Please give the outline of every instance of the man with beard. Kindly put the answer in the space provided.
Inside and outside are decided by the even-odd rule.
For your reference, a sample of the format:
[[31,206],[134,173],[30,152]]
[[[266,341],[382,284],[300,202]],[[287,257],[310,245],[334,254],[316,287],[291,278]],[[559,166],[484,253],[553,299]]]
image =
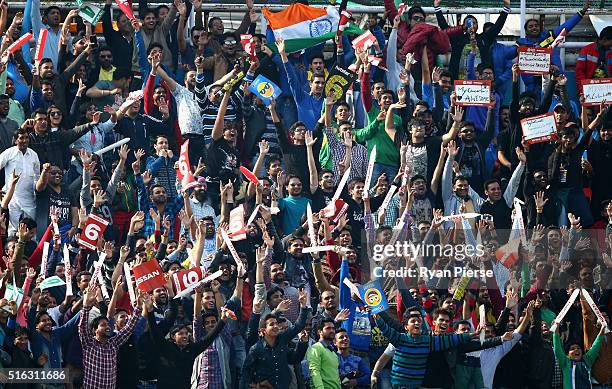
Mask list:
[[339,289],[334,285],[330,285],[330,289],[322,292],[320,296],[320,303],[312,319],[312,330],[311,337],[317,339],[317,329],[320,323],[325,320],[334,320],[335,318],[340,312],[338,308],[338,297]]
[[43,15],[41,15],[41,4],[40,0],[34,0],[31,4],[31,25],[35,40],[38,41],[41,29],[47,30],[47,44],[45,44],[42,58],[49,58],[55,65],[55,69],[58,69],[58,62],[59,46],[61,35],[61,9],[57,6],[51,5],[46,8]]
[[10,119],[16,122],[20,127],[25,120],[25,114],[24,109],[21,103],[16,99],[15,92],[15,85],[13,79],[7,76],[5,87],[5,93],[9,98],[9,110],[7,116]]
[[39,301],[40,293],[35,290],[30,301],[30,306],[27,315],[27,323],[30,334],[30,345],[34,356],[44,368],[61,368],[62,366],[64,345],[76,335],[77,327],[81,312],[78,313],[62,326],[54,326],[53,318],[45,311],[37,311],[37,306]]
[[277,287],[282,289],[284,298],[290,301],[288,308],[284,315],[292,323],[297,320],[299,312],[299,293],[298,289],[290,285],[286,278],[285,272],[282,265],[278,263],[273,263],[270,267],[270,273],[271,287],[273,288]]
[[9,213],[8,218],[12,229],[16,229],[23,213],[31,217],[35,217],[37,208],[35,193],[32,189],[36,181],[36,176],[40,171],[40,164],[37,153],[33,150],[29,148],[30,139],[27,129],[18,128],[13,135],[13,141],[15,145],[4,150],[0,155],[0,169],[4,169],[4,180],[5,184],[3,189],[4,193],[11,193],[10,189],[13,189],[13,196],[8,205],[8,209]]
[[459,175],[453,177],[452,171],[454,159],[458,152],[455,142],[451,141],[448,145],[448,155],[442,177],[442,198],[444,202],[444,207],[445,215],[459,214],[460,207],[466,208],[464,212],[479,212],[481,204],[485,201],[469,186],[469,182],[466,177]]
[[95,65],[90,71],[87,77],[87,86],[91,86],[100,81],[111,81],[113,78],[113,73],[117,68],[114,64],[114,60],[112,51],[111,47],[107,46],[103,46],[98,49],[96,58]]
[[[166,38],[169,34],[170,30],[176,19],[177,13],[177,7],[173,2],[170,6],[170,10],[162,22],[158,22],[158,13],[152,9],[148,9],[139,15],[143,20],[133,20],[132,25],[135,31],[135,42],[139,56],[141,57],[141,51],[145,48],[149,48],[154,44],[159,44],[163,53],[162,62],[166,69],[174,71],[172,62],[173,54],[168,45]],[[141,69],[143,78],[143,82],[146,82],[146,78],[148,74],[141,64]]]
[[[65,88],[69,81],[85,62],[90,54],[93,52],[93,45],[90,41],[86,47],[64,71],[60,74],[56,73],[54,65],[55,61],[53,61],[48,57],[44,57],[38,66],[41,83],[46,82],[50,84],[54,92],[55,99],[54,104],[63,112],[69,112],[66,102]],[[44,46],[47,47],[51,45],[51,44]]]
[[587,153],[589,161],[593,167],[593,175],[591,178],[591,189],[592,193],[591,204],[592,215],[600,215],[602,210],[600,206],[603,201],[612,198],[612,189],[610,184],[612,181],[612,169],[605,168],[612,162],[612,115],[608,115],[608,117],[599,130],[599,138],[592,141]]
[[537,169],[532,174],[526,173],[523,190],[525,202],[525,206],[527,210],[528,226],[532,227],[537,224],[541,224],[547,227],[551,225],[556,225],[558,221],[558,210],[554,200],[555,195],[548,182],[548,174],[546,170]]
[[235,33],[231,32],[226,32],[221,35],[220,44],[221,42],[221,51],[209,57],[203,58],[200,65],[203,70],[212,71],[213,77],[213,81],[215,82],[223,78],[234,66],[240,59],[240,52],[238,49],[238,45],[240,45],[240,41]]
[[140,303],[142,303],[142,298],[135,302],[135,309],[127,324],[120,329],[115,336],[108,320],[105,316],[96,317],[89,325],[89,316],[96,297],[97,284],[91,284],[88,288],[83,303],[83,308],[79,323],[79,336],[83,350],[84,380],[83,389],[92,389],[105,388],[112,389],[116,388],[117,364],[117,355],[120,346],[125,343],[133,332],[141,312]]
[[[42,170],[41,175],[36,184],[37,206],[37,212],[36,216],[37,224],[41,226],[49,225],[51,220],[57,217],[57,223],[61,234],[65,235],[71,228],[76,228],[78,221],[78,198],[66,186],[62,185],[63,173],[59,166],[45,163]],[[38,231],[41,236],[45,231]]]
[[335,324],[334,320],[322,320],[317,327],[317,331],[319,336],[319,341],[310,347],[307,352],[306,356],[310,373],[310,380],[313,388],[340,389],[341,387],[339,372],[339,360],[333,343],[336,335]]
[[[291,234],[300,226],[302,217],[306,212],[307,206],[311,201],[311,200],[303,196],[302,183],[300,178],[296,175],[290,175],[286,181],[283,179],[278,180],[278,206],[280,210],[281,225],[283,234],[287,235]],[[286,187],[288,194],[287,198],[284,195],[284,188]],[[284,178],[284,173],[281,177]]]

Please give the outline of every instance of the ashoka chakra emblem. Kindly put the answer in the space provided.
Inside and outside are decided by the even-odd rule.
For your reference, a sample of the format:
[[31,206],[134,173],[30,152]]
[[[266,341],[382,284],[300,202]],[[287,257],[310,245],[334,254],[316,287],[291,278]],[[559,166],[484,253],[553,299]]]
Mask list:
[[316,20],[310,23],[310,36],[313,37],[318,37],[325,34],[332,32],[332,24],[330,20],[328,19],[323,19],[321,20]]

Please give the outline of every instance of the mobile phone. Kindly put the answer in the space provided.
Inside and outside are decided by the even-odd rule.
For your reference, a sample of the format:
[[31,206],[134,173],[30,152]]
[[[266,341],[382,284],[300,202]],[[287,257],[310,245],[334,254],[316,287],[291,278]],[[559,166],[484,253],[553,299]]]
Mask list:
[[90,38],[90,42],[93,46],[97,46],[98,42],[97,41],[97,36],[95,35],[91,35]]
[[493,216],[489,214],[482,214],[482,220],[490,222],[494,221],[493,220]]

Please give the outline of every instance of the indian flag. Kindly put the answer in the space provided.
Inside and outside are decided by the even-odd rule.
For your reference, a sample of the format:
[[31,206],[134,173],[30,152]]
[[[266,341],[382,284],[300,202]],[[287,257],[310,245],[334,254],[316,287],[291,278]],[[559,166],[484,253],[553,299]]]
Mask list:
[[[299,3],[295,3],[284,10],[275,13],[266,8],[262,8],[262,12],[268,23],[268,32],[267,36],[269,45],[272,50],[277,51],[274,43],[275,39],[282,38],[285,40],[285,46],[288,53],[294,52],[317,45],[335,37],[338,27],[340,16],[336,8],[332,6],[325,8],[318,8],[312,7]],[[353,25],[349,25],[343,32],[358,34],[362,31]]]

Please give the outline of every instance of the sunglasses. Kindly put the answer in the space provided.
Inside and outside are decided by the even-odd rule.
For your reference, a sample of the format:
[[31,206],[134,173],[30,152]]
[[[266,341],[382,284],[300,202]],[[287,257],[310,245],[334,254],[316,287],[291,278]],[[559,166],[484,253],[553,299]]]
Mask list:
[[233,45],[237,43],[237,41],[235,40],[228,40],[224,41],[224,44],[229,45]]
[[58,111],[52,111],[54,112],[50,112],[49,115],[50,116],[61,116],[62,114],[62,112]]
[[425,18],[420,16],[414,16],[413,15],[412,20],[419,22],[421,22],[425,21]]
[[60,170],[53,170],[55,171],[50,171],[49,174],[54,175],[63,175],[63,172]]

